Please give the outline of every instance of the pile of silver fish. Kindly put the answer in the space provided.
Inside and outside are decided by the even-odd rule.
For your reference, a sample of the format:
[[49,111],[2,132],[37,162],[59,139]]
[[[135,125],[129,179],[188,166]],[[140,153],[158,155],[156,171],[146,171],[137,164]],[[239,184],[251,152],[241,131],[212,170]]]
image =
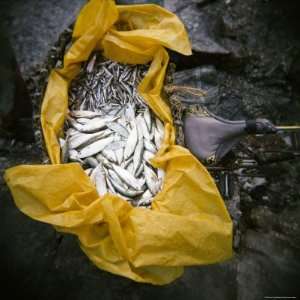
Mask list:
[[69,91],[69,114],[65,126],[65,139],[60,139],[61,145],[63,162],[72,161],[79,162],[94,184],[100,196],[110,193],[118,195],[130,202],[134,206],[150,207],[153,198],[161,189],[164,177],[164,171],[153,167],[149,162],[160,148],[164,134],[164,127],[162,122],[154,116],[142,98],[138,93],[137,86],[147,72],[147,67],[143,65],[130,65],[120,64],[109,60],[103,61],[99,54],[94,54],[91,58],[82,68],[78,76],[72,81]]

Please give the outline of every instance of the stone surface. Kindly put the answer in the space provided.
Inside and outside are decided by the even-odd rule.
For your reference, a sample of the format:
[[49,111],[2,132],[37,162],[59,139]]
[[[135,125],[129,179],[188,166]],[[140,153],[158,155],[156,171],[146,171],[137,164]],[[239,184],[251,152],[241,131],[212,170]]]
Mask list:
[[54,44],[62,30],[69,26],[74,20],[79,11],[87,0],[76,0],[72,1],[66,0],[55,1],[39,0],[33,0],[27,1],[18,0],[14,1],[0,1],[0,10],[1,20],[8,33],[22,72],[25,77],[29,70],[38,64],[42,63],[51,46]]
[[196,3],[202,5],[208,4],[210,2],[214,0],[192,0],[193,3]]
[[286,297],[291,296],[298,297],[300,292],[298,284],[300,280],[300,272],[299,274],[300,262],[299,251],[289,245],[285,238],[278,237],[277,233],[259,233],[249,230],[244,237],[244,249],[239,258],[237,280],[239,283],[238,291],[239,299],[247,299],[251,300],[262,299],[267,296]]
[[163,3],[163,0],[117,0],[116,3],[121,4],[151,4],[149,3],[154,4],[161,5],[162,7]]
[[218,38],[216,32],[214,32],[218,30],[218,24],[219,18],[212,18],[204,12],[195,4],[190,2],[188,3],[184,3],[181,1],[175,1],[167,0],[164,5],[179,16],[185,25],[189,33],[190,38],[192,43],[192,47],[193,51],[202,53],[218,55],[226,55],[230,52],[222,46],[218,41]]

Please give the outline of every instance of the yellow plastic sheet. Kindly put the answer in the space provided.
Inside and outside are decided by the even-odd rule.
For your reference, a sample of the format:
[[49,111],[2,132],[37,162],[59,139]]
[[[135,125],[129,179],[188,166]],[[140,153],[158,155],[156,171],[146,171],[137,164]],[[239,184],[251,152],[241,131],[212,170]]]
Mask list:
[[[5,178],[18,208],[25,214],[36,220],[51,224],[59,231],[70,233],[78,237],[82,249],[95,265],[112,273],[127,277],[136,281],[157,284],[166,284],[178,278],[183,272],[183,266],[209,264],[222,261],[232,256],[232,222],[213,180],[207,171],[193,156],[187,149],[175,145],[175,134],[169,107],[160,96],[169,58],[165,47],[186,55],[191,55],[191,49],[187,35],[183,25],[175,15],[156,5],[144,5],[116,6],[114,2],[109,0],[91,0],[82,10],[77,20],[73,35],[75,42],[64,58],[64,68],[52,71],[42,106],[41,121],[46,146],[52,165],[22,165],[6,170]],[[101,50],[106,57],[119,62],[137,64],[151,63],[149,71],[139,86],[139,91],[157,116],[165,122],[165,135],[163,145],[152,162],[154,166],[162,168],[167,172],[162,191],[155,198],[151,209],[135,208],[119,197],[108,194],[101,198],[78,163],[60,164],[60,151],[57,138],[61,133],[68,108],[67,92],[69,83],[79,71],[81,62],[87,60],[91,52],[96,49]]]

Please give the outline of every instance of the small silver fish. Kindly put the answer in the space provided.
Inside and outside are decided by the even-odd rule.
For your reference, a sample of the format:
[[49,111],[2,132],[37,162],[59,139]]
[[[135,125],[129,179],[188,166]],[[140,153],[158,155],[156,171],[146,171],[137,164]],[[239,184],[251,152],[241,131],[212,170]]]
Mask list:
[[116,140],[118,141],[114,141],[110,144],[105,147],[106,150],[110,150],[115,151],[121,149],[119,148],[124,148],[126,146],[126,142],[123,140],[118,140],[120,141]]
[[87,118],[77,118],[76,121],[77,122],[83,125],[89,122],[91,120]]
[[130,197],[134,197],[142,194],[144,192],[141,190],[133,190],[129,188],[124,187],[124,186],[119,184],[118,182],[111,180],[111,182],[115,189],[116,190],[124,196]]
[[143,154],[143,159],[148,162],[150,162],[150,160],[156,155],[152,152],[147,150],[145,150]]
[[68,142],[69,136],[67,135],[65,140],[61,138],[59,140],[60,145],[61,149],[61,161],[62,163],[66,163],[68,160],[68,155],[69,147]]
[[127,65],[108,60],[103,62],[98,58],[98,54],[93,54],[88,61],[82,68],[76,79],[71,82],[69,93],[69,115],[66,122],[66,142],[62,141],[61,146],[63,152],[64,145],[68,147],[66,154],[69,160],[94,167],[85,171],[90,177],[101,197],[108,192],[117,195],[128,201],[133,205],[145,208],[150,207],[153,198],[161,188],[164,178],[164,171],[160,169],[153,169],[149,162],[154,157],[162,142],[164,134],[164,125],[159,119],[155,117],[138,91],[138,85],[146,74],[148,67],[141,65]]
[[110,169],[107,170],[109,176],[110,176],[112,184],[117,183],[124,188],[127,189],[128,187],[125,182],[121,180],[121,179],[114,170]]
[[144,139],[150,140],[150,134],[147,126],[146,123],[145,119],[141,116],[140,120],[140,124],[142,131]]
[[141,176],[144,168],[143,167],[143,163],[141,163],[139,167],[136,171],[134,175],[134,176],[139,177]]
[[122,125],[116,122],[109,122],[105,124],[107,125],[106,126],[113,131],[117,133],[126,138],[128,138],[129,132],[128,134],[128,130]]
[[135,150],[133,155],[133,159],[134,171],[133,171],[135,174],[140,165],[143,157],[144,145],[142,137],[138,142]]
[[79,162],[83,164],[83,162],[79,156],[79,155],[78,151],[77,151],[73,149],[72,149],[68,151],[69,160],[75,162]]
[[81,158],[85,158],[91,156],[98,153],[102,150],[110,143],[113,141],[113,137],[107,137],[107,138],[96,141],[81,149],[78,153],[78,157]]
[[133,127],[128,137],[124,153],[124,158],[127,159],[132,155],[137,144],[138,140],[138,135],[136,125],[134,121],[133,123]]
[[110,161],[115,163],[117,162],[117,158],[115,152],[109,149],[104,148],[101,152],[101,154],[105,157]]
[[152,124],[151,120],[151,116],[148,108],[146,108],[144,112],[144,115],[143,115],[145,122],[147,126],[148,132],[151,132]]
[[100,117],[104,115],[103,114],[102,112],[89,111],[85,110],[72,110],[71,112],[70,110],[70,115],[76,118],[87,118],[91,119],[96,117]]
[[96,158],[92,157],[88,157],[83,160],[85,164],[89,165],[90,167],[95,168],[99,165],[99,163]]
[[157,118],[155,118],[156,127],[160,134],[161,135],[165,134],[164,133],[164,126],[162,122]]
[[157,151],[156,147],[150,140],[144,139],[144,145],[145,149],[153,153],[156,153]]
[[112,167],[113,169],[122,180],[123,181],[130,187],[136,190],[140,190],[141,188],[141,186],[138,180],[129,172],[127,170],[120,167],[116,165],[112,164]]
[[115,194],[116,192],[116,191],[113,185],[112,184],[112,183],[107,173],[106,174],[106,181],[109,192],[112,192],[110,193]]
[[101,164],[100,164],[94,169],[96,170],[94,179],[97,191],[100,196],[104,196],[107,192],[106,177],[103,168]]
[[155,195],[158,193],[160,187],[159,186],[159,181],[156,174],[155,173],[152,169],[145,164],[144,165],[144,170],[146,182],[147,185],[152,194]]
[[86,69],[88,73],[91,73],[93,71],[96,59],[96,55],[93,56],[93,57],[89,62]]
[[96,159],[97,159],[99,163],[101,163],[105,166],[110,166],[110,163],[108,159],[104,156],[102,155],[104,154],[100,153],[96,155]]
[[118,164],[121,165],[123,161],[124,157],[124,149],[122,148],[117,149],[115,152],[115,156],[116,154]]
[[161,132],[156,128],[154,132],[154,141],[157,149],[160,149],[163,139],[163,134],[161,134]]
[[128,172],[130,172],[133,176],[134,174],[134,166],[132,160],[127,167],[125,167]]
[[69,148],[72,149],[76,149],[80,147],[86,146],[93,142],[105,137],[109,136],[112,133],[108,130],[102,130],[102,131],[91,134],[85,134],[81,133],[69,139],[68,144]]
[[112,122],[113,120],[117,119],[117,117],[111,118],[112,117],[102,118],[97,118],[99,117],[92,119],[87,123],[83,125],[78,123],[70,117],[68,120],[73,128],[74,127],[77,130],[86,133],[91,133],[102,129],[106,127],[108,122]]

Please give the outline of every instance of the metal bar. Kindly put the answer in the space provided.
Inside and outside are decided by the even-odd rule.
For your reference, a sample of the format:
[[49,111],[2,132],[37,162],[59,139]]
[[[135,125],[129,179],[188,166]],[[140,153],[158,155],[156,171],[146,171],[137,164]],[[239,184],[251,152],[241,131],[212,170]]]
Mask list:
[[292,125],[290,126],[276,126],[276,129],[280,130],[289,131],[300,130],[300,125]]

